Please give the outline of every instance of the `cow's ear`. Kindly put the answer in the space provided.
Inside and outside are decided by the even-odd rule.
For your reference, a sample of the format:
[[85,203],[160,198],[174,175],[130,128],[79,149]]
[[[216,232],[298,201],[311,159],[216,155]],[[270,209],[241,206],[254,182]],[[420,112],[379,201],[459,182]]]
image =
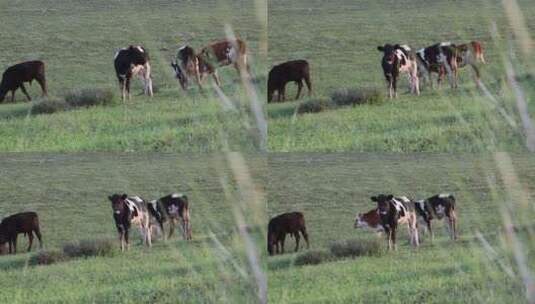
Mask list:
[[124,200],[128,197],[126,193],[122,195],[121,198],[122,199]]
[[382,52],[384,51],[384,47],[382,46],[378,46],[377,49]]
[[375,202],[377,202],[377,197],[376,196],[372,196],[370,199]]
[[393,199],[393,195],[388,195],[387,198],[387,200],[392,200]]

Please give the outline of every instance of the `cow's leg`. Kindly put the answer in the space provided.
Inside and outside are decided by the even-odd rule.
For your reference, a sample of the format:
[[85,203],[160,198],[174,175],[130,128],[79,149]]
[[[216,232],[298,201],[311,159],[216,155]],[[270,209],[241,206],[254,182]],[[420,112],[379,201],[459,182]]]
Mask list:
[[295,99],[298,100],[300,96],[303,85],[302,80],[298,80],[300,81],[297,81],[298,89],[297,94]]
[[427,220],[426,222],[427,228],[429,232],[430,237],[430,241],[433,242],[434,238],[434,233],[433,235],[431,220]]
[[479,80],[480,78],[480,73],[478,67],[474,64],[472,63],[470,64],[476,75],[476,79]]
[[17,240],[18,236],[16,233],[13,237],[12,243],[13,241],[13,246],[14,254],[16,254],[17,250]]
[[145,228],[146,229],[147,241],[148,246],[151,247],[152,245],[152,237],[151,233],[152,227],[150,224],[149,222]]
[[169,233],[168,238],[171,238],[172,234],[173,235],[175,227],[175,219],[173,218],[171,218],[169,222],[170,229]]
[[126,248],[126,250],[128,250],[130,246],[129,239],[129,231],[128,229],[124,231],[124,235],[123,236]]
[[309,249],[309,241],[307,232],[305,227],[304,227],[300,230],[301,232],[302,236],[303,234],[303,238],[304,238],[307,245],[307,249]]
[[39,84],[42,90],[42,95],[44,96],[48,96],[46,84],[46,80],[44,76],[39,76],[35,78],[37,79],[36,80]]
[[213,78],[216,83],[216,85],[220,88],[221,88],[221,84],[219,76],[217,70],[215,70],[212,75]]
[[308,95],[311,96],[312,94],[312,86],[310,78],[309,74],[305,75],[304,79],[305,83],[307,86],[308,91]]
[[450,211],[450,214],[448,218],[451,228],[451,238],[452,240],[456,240],[457,238],[457,234],[456,219],[456,215],[454,211],[452,211],[454,210]]
[[284,254],[284,246],[286,235],[284,235],[286,234],[282,235],[281,240],[280,238],[281,244],[281,253]]
[[42,240],[42,236],[40,232],[40,230],[41,229],[38,228],[34,229],[34,231],[36,236],[37,236],[39,242],[39,246],[41,250],[43,247]]
[[20,87],[24,95],[27,97],[28,101],[31,101],[31,98],[26,89],[23,83],[21,83]]
[[131,99],[130,86],[130,81],[131,81],[130,77],[127,77],[125,83],[125,87],[126,93],[128,96],[128,101],[132,100]]
[[11,93],[11,102],[13,103],[15,100],[15,93],[16,89],[15,89],[11,91],[12,95]]
[[8,239],[9,254],[12,254],[12,250],[13,244],[11,237]]
[[286,84],[284,84],[283,86],[282,84],[281,90],[279,92],[280,95],[278,96],[280,97],[279,100],[279,102],[281,97],[283,102],[287,99],[285,99],[285,90]]
[[294,235],[296,243],[295,252],[297,252],[299,248],[299,244],[300,238],[299,232],[295,232],[297,233],[294,233]]
[[124,252],[125,248],[124,243],[124,236],[123,232],[119,232],[118,235],[119,233],[119,237],[121,252]]
[[416,214],[413,214],[412,219],[411,227],[414,241],[414,246],[417,247],[419,246],[419,237],[417,223],[417,219]]
[[394,98],[397,98],[398,97],[397,92],[397,77],[393,77],[392,80],[392,85],[394,94]]
[[27,251],[30,252],[31,250],[31,248],[33,244],[33,239],[34,237],[32,232],[31,230],[28,234],[28,239],[29,243]]

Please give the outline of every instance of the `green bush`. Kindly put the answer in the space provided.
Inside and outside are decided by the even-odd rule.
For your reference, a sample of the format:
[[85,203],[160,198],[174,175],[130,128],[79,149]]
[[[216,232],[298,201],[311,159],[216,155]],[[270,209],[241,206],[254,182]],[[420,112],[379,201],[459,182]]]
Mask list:
[[65,100],[68,105],[72,107],[88,107],[98,105],[107,105],[112,103],[114,98],[113,90],[109,89],[90,88],[88,89],[74,90],[70,92],[65,95]]
[[331,94],[331,99],[335,106],[346,106],[350,105],[352,106],[364,104],[375,104],[381,102],[383,98],[383,96],[379,90],[375,88],[345,88],[337,90]]
[[333,259],[330,253],[324,250],[311,250],[300,254],[296,257],[294,264],[298,266],[307,265],[316,265]]
[[297,112],[298,114],[311,113],[316,113],[321,112],[329,108],[329,103],[330,101],[326,99],[310,99],[300,103],[297,108]]
[[32,265],[48,265],[68,260],[68,256],[66,256],[63,252],[59,251],[43,251],[45,250],[41,251],[31,257],[29,263]]
[[34,103],[33,104],[30,111],[32,115],[43,114],[49,114],[61,111],[66,111],[69,107],[65,102],[64,100],[55,98],[49,99],[51,98],[47,98],[41,100]]
[[101,240],[83,240],[79,242],[66,244],[63,247],[63,253],[70,257],[80,257],[103,256],[112,256],[115,252],[114,241],[107,239]]
[[382,242],[378,239],[351,239],[347,240],[337,241],[330,245],[330,251],[334,256],[339,257],[346,257],[369,256],[377,256],[383,254]]

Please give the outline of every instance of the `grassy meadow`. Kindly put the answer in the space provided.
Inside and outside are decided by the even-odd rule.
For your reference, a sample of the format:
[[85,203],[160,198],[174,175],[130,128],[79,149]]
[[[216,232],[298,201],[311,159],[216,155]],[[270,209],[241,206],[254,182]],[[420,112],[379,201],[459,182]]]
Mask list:
[[[301,101],[293,101],[297,87],[293,83],[288,85],[286,94],[292,101],[284,103],[275,103],[267,105],[269,121],[269,149],[278,152],[339,151],[444,152],[525,151],[525,141],[513,91],[505,76],[505,59],[513,57],[512,63],[520,86],[524,91],[531,116],[535,115],[532,41],[516,32],[507,19],[502,1],[494,0],[456,1],[443,0],[435,1],[412,0],[392,1],[287,1],[275,0],[269,2],[269,40],[268,67],[292,59],[307,59],[310,64],[313,87],[312,99],[327,98],[336,90],[343,88],[379,88],[386,98],[381,103],[342,108],[313,114],[295,115],[296,108]],[[480,65],[482,81],[491,97],[478,88],[473,80],[474,74],[469,66],[461,69],[458,90],[450,90],[447,79],[440,90],[431,90],[423,84],[420,97],[409,95],[406,77],[402,76],[398,85],[399,99],[387,100],[385,81],[380,63],[382,55],[376,47],[388,43],[407,44],[417,49],[444,41],[463,43],[478,39],[483,43],[487,65]],[[518,4],[524,19],[527,32],[532,33],[535,28],[535,6],[533,1],[519,0]],[[521,46],[526,40],[528,44],[526,53]],[[519,38],[512,41],[511,52],[509,45],[512,36]],[[497,25],[493,35],[493,23]]]
[[[269,282],[269,301],[273,303],[528,303],[522,278],[524,270],[532,275],[535,268],[534,213],[532,201],[535,191],[535,156],[527,154],[510,154],[502,153],[481,155],[415,154],[410,155],[376,154],[345,154],[282,153],[269,156],[268,205],[269,218],[284,212],[299,211],[304,212],[311,245],[310,251],[303,249],[297,254],[293,253],[295,243],[291,237],[286,240],[286,254],[267,258]],[[334,241],[353,239],[372,240],[378,238],[374,233],[353,228],[355,214],[373,209],[375,205],[368,197],[381,193],[393,193],[418,199],[445,192],[456,196],[460,239],[453,244],[449,239],[443,222],[434,223],[435,240],[431,244],[426,233],[422,236],[423,242],[420,248],[415,250],[409,246],[406,227],[400,227],[398,234],[398,250],[374,256],[327,260],[317,265],[296,266],[295,262],[301,254],[319,250],[327,250]],[[505,227],[513,227],[516,232],[506,233]],[[380,240],[384,249],[387,243],[383,235]],[[517,264],[519,255],[526,260]],[[530,295],[532,302],[535,294]]]
[[[44,266],[34,266],[28,263],[32,254],[25,253],[26,238],[19,235],[19,254],[12,256],[0,256],[0,303],[252,303],[259,302],[260,282],[253,268],[264,269],[262,254],[255,249],[263,243],[265,220],[265,203],[262,198],[265,172],[265,160],[257,156],[236,154],[218,155],[153,154],[74,154],[70,155],[52,154],[4,154],[0,158],[1,217],[17,212],[32,210],[39,214],[45,250],[60,250],[64,244],[82,240],[113,239],[114,251],[112,256],[81,258]],[[183,241],[180,232],[166,241],[156,239],[151,249],[142,246],[138,231],[134,226],[131,238],[132,247],[125,253],[120,253],[108,195],[124,192],[151,200],[172,192],[184,192],[190,197],[193,241]],[[243,225],[250,227],[249,234],[238,233],[237,227]]]
[[[39,59],[45,62],[49,94],[53,97],[62,97],[66,92],[87,88],[112,88],[117,101],[111,106],[103,106],[45,115],[28,115],[31,107],[20,90],[16,94],[16,103],[9,103],[10,94],[0,108],[0,151],[50,151],[63,152],[86,151],[148,151],[201,152],[228,149],[253,151],[261,145],[262,135],[251,112],[252,100],[233,67],[224,67],[219,71],[224,91],[233,107],[222,103],[213,90],[211,77],[204,82],[205,93],[201,94],[196,85],[192,85],[189,92],[183,92],[175,78],[169,63],[179,47],[186,44],[199,48],[226,36],[225,26],[229,25],[235,34],[247,42],[255,83],[263,83],[265,76],[265,7],[258,1],[131,1],[0,1],[0,10],[2,42],[1,70],[21,61]],[[142,88],[139,79],[133,79],[132,100],[124,104],[120,100],[120,92],[113,65],[113,56],[117,50],[132,44],[140,44],[146,47],[151,58],[155,96],[151,98],[141,95]],[[39,101],[40,87],[34,83],[31,87],[26,85],[35,101]],[[255,90],[264,91],[263,86],[255,85]]]

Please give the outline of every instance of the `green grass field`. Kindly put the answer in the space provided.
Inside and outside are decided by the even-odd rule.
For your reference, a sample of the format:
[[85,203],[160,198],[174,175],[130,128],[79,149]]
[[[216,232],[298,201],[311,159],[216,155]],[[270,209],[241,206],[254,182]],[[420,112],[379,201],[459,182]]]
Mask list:
[[[15,256],[0,256],[0,303],[253,303],[258,301],[258,287],[249,262],[250,251],[246,249],[247,241],[236,230],[242,215],[247,226],[263,228],[254,230],[249,236],[257,248],[263,244],[265,217],[265,203],[261,200],[263,180],[265,175],[265,160],[254,155],[246,156],[243,164],[237,154],[200,156],[181,154],[77,154],[69,155],[47,154],[5,154],[0,157],[2,170],[0,174],[2,201],[0,208],[1,217],[20,211],[35,210],[39,215],[46,250],[60,249],[63,244],[79,240],[112,238],[117,249],[113,256],[78,259],[47,266],[35,266],[27,265],[30,254],[23,253],[27,243],[25,237],[19,236],[19,254]],[[120,253],[108,195],[125,191],[131,195],[137,194],[147,199],[153,199],[165,194],[179,191],[187,194],[191,202],[193,241],[183,241],[180,233],[166,241],[156,240],[152,249],[143,248],[137,229],[133,229],[131,249],[125,253]],[[265,258],[256,261],[263,270]],[[265,254],[254,249],[254,255]]]
[[[250,113],[251,100],[246,93],[236,72],[232,67],[224,67],[220,71],[224,92],[237,107],[233,110],[226,109],[211,88],[212,80],[205,81],[205,94],[201,96],[195,84],[189,93],[182,91],[174,77],[170,62],[179,47],[185,44],[198,48],[225,37],[225,24],[230,25],[235,33],[247,42],[256,83],[263,83],[265,76],[265,54],[261,42],[265,37],[265,24],[257,16],[262,7],[252,1],[204,1],[200,2],[182,1],[46,1],[1,1],[0,16],[2,20],[2,55],[0,59],[0,70],[24,60],[39,59],[45,61],[50,95],[59,96],[72,89],[91,88],[113,88],[117,101],[115,105],[47,115],[29,116],[30,103],[26,102],[21,91],[17,92],[17,104],[0,103],[0,151],[16,152],[21,151],[167,151],[202,152],[226,149],[251,151],[258,149],[260,136]],[[153,98],[136,95],[142,92],[139,80],[134,80],[132,100],[126,104],[120,103],[120,93],[113,65],[113,56],[117,50],[130,44],[143,44],[148,50],[152,61],[154,85],[158,90]],[[33,97],[41,95],[37,84],[28,89]],[[264,91],[262,84],[255,88]]]
[[[269,3],[269,66],[292,59],[306,59],[310,63],[314,98],[328,97],[335,89],[377,87],[386,95],[386,86],[380,63],[382,54],[377,51],[377,46],[387,43],[406,43],[417,49],[442,41],[451,41],[457,43],[479,40],[483,43],[488,64],[481,67],[482,81],[497,101],[492,101],[478,90],[472,78],[473,73],[468,66],[460,71],[460,88],[452,92],[447,83],[439,90],[432,91],[424,86],[420,98],[407,94],[407,81],[403,75],[399,87],[400,97],[394,101],[386,99],[380,104],[345,108],[315,114],[293,115],[299,101],[268,105],[269,127],[269,146],[272,151],[306,152],[311,151],[347,151],[438,152],[525,151],[524,141],[513,94],[505,79],[504,58],[509,56],[508,40],[512,31],[505,16],[501,0],[454,1],[444,0],[430,2],[421,0],[385,1],[282,1],[275,0]],[[532,55],[524,55],[514,42],[515,57],[513,65],[526,95],[532,118],[535,114],[533,78],[523,76],[533,74]],[[532,1],[522,0],[519,3],[529,32],[533,32],[535,7]],[[287,97],[294,99],[296,90],[294,84],[288,84]],[[491,23],[496,21],[498,34],[496,39],[491,38]],[[509,115],[515,123],[511,126],[497,109]]]
[[[534,213],[532,199],[535,192],[535,157],[531,155],[510,155],[504,154],[476,156],[471,154],[449,155],[414,154],[410,156],[383,154],[327,154],[281,153],[269,157],[268,206],[269,216],[291,211],[302,211],[305,216],[312,250],[327,249],[334,240],[377,238],[374,233],[353,229],[355,213],[368,211],[376,206],[368,197],[381,193],[404,195],[417,199],[445,192],[453,193],[457,199],[460,239],[454,244],[449,240],[441,222],[434,224],[435,240],[432,245],[424,234],[421,248],[414,250],[409,246],[406,228],[402,227],[398,233],[398,251],[386,253],[379,257],[358,257],[354,259],[343,259],[312,266],[295,266],[294,241],[288,237],[286,243],[287,254],[267,258],[269,282],[269,301],[275,303],[526,303],[525,289],[520,278],[521,270],[533,271],[535,267],[535,246],[533,230]],[[504,233],[505,213],[510,213],[514,225],[521,230],[516,235],[523,247],[521,251],[526,259],[526,264],[517,265],[513,257],[515,244]],[[484,248],[484,242],[488,242],[493,249]],[[483,238],[476,238],[478,232]]]

